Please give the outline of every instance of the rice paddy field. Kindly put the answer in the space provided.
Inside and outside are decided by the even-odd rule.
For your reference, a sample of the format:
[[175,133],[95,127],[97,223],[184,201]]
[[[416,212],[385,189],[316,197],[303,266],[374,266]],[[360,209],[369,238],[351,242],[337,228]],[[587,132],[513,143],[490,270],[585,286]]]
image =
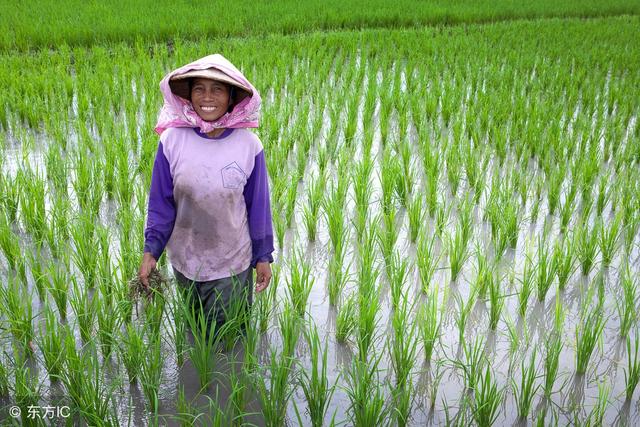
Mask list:
[[[442,26],[433,14],[406,25],[377,25],[371,15],[354,24],[287,31],[285,27],[257,35],[228,31],[234,37],[178,35],[168,40],[150,30],[130,37],[113,27],[85,38],[80,30],[67,37],[63,29],[50,28],[54,45],[22,26],[4,39],[0,60],[0,350],[0,420],[6,425],[337,425],[360,426],[449,425],[637,425],[640,421],[640,370],[638,317],[640,292],[640,17],[633,13],[638,3],[567,4],[547,16],[543,1],[533,17],[513,12],[498,19],[469,18]],[[162,256],[159,269],[169,282],[150,300],[132,295],[129,281],[136,276],[143,250],[147,197],[158,137],[153,131],[161,101],[158,82],[167,71],[215,51],[225,54],[263,94],[263,113],[257,133],[264,144],[269,172],[276,248],[271,287],[255,297],[246,334],[240,334],[241,321],[230,321],[214,344],[200,331],[197,317],[177,295],[169,263]],[[67,407],[67,416],[48,419],[29,416],[28,407]]]

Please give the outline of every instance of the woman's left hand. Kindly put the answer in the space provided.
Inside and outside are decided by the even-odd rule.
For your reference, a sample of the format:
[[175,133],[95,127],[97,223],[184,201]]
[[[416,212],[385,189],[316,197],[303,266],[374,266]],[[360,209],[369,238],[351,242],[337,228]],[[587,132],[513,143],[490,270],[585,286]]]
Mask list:
[[256,293],[262,292],[263,290],[267,288],[271,279],[272,275],[270,264],[269,262],[256,262],[256,276],[257,276],[255,289]]

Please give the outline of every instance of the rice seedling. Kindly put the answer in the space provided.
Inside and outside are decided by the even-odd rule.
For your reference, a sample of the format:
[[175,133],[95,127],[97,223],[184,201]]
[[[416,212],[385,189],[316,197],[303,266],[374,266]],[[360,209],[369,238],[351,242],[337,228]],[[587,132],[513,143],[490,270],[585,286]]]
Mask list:
[[44,325],[39,328],[38,346],[42,353],[44,365],[51,379],[55,379],[60,375],[64,362],[64,344],[65,335],[71,332],[67,328],[59,323],[54,313],[48,305],[45,305],[43,316],[45,320]]
[[624,338],[627,337],[630,330],[637,320],[638,286],[637,282],[633,277],[628,264],[627,263],[619,278],[621,287],[623,292],[622,298],[616,298],[616,306],[620,323],[620,336]]
[[594,306],[587,314],[584,310],[581,317],[581,321],[576,327],[576,374],[582,374],[586,373],[589,361],[596,344],[600,338],[605,324],[601,306]]
[[220,338],[216,321],[209,321],[207,312],[206,314],[200,300],[192,295],[193,290],[188,290],[180,301],[181,307],[185,317],[187,325],[192,333],[193,339],[193,345],[188,350],[189,359],[190,359],[197,372],[201,389],[204,390],[209,385],[214,369],[214,356],[216,352],[216,347]]
[[369,206],[372,191],[371,182],[371,173],[373,166],[372,160],[370,158],[366,158],[356,165],[352,171],[351,175],[353,186],[355,209],[355,214],[354,225],[358,236],[360,239],[362,235],[367,222]]
[[430,361],[436,344],[440,337],[441,333],[442,313],[439,309],[438,302],[438,286],[436,285],[428,294],[426,303],[420,306],[417,317],[417,321],[419,325],[419,331],[424,350],[425,361]]
[[358,293],[358,317],[356,320],[356,341],[359,357],[363,360],[367,360],[371,346],[374,342],[376,338],[376,331],[378,323],[377,316],[380,307],[379,296],[380,288],[373,283],[370,288],[364,293]]
[[44,269],[41,263],[41,251],[40,247],[36,248],[36,256],[30,251],[27,256],[29,266],[40,301],[43,301],[46,297],[46,290],[48,283],[48,279]]
[[119,385],[117,380],[107,384],[101,371],[101,366],[98,359],[96,346],[90,342],[78,352],[73,335],[68,333],[65,337],[65,351],[66,356],[64,367],[59,378],[72,402],[77,408],[78,412],[88,425],[110,425],[117,424],[117,420],[113,420],[113,413],[110,409],[115,402],[114,392]]
[[438,235],[442,239],[444,234],[444,230],[448,223],[448,219],[450,215],[451,209],[451,205],[447,204],[443,196],[441,196],[442,200],[437,204],[435,211],[435,221],[436,231]]
[[585,422],[586,425],[591,425],[602,426],[605,414],[609,401],[610,386],[604,382],[598,382],[598,394],[595,405],[594,405],[592,410],[589,414]]
[[44,240],[47,228],[45,204],[45,196],[46,192],[44,179],[40,176],[39,172],[34,172],[27,169],[20,169],[15,177],[19,182],[21,191],[20,196],[21,215],[26,231],[32,234],[39,246]]
[[631,340],[629,336],[626,340],[627,358],[627,368],[624,369],[625,387],[625,398],[627,402],[631,401],[635,390],[640,379],[640,359],[638,359],[638,337],[636,334],[635,341],[634,351],[632,352]]
[[543,375],[544,379],[543,388],[545,398],[549,399],[551,396],[555,382],[557,378],[559,365],[559,357],[564,345],[562,341],[561,337],[557,331],[552,331],[547,337],[545,341],[545,356],[543,364],[544,373]]
[[4,286],[0,287],[0,300],[2,303],[2,309],[7,322],[6,326],[14,338],[20,345],[22,350],[29,354],[33,353],[35,349],[33,341],[35,334],[33,324],[34,318],[31,301],[31,296],[25,288],[12,277],[8,276],[8,283]]
[[478,426],[490,426],[494,424],[499,414],[498,409],[502,402],[504,394],[504,390],[499,390],[497,383],[491,371],[489,364],[486,364],[485,372],[478,375],[478,381],[474,391],[472,407],[472,416]]
[[[345,233],[346,232],[344,218],[344,198],[341,193],[342,190],[339,177],[338,184],[333,186],[331,192],[327,198],[325,198],[323,204],[326,222],[330,239],[335,252],[337,252],[340,247],[344,246],[343,243],[346,240]],[[342,184],[342,185],[346,188],[346,184]]]
[[98,330],[98,337],[102,353],[106,360],[109,358],[117,344],[117,333],[116,332],[120,326],[120,321],[113,303],[103,296],[99,298],[95,294],[96,306]]
[[455,294],[454,297],[456,301],[458,308],[458,312],[455,318],[455,323],[458,329],[459,342],[462,343],[464,342],[464,336],[466,327],[473,307],[476,301],[477,289],[472,288],[467,299],[466,304],[463,300],[460,294]]
[[593,230],[589,230],[588,225],[581,223],[575,227],[574,240],[576,254],[581,266],[581,271],[584,276],[588,275],[592,268],[595,262],[598,250],[598,234]]
[[96,283],[97,269],[98,247],[94,244],[95,230],[95,225],[91,217],[83,215],[71,229],[71,233],[73,241],[74,247],[72,254],[72,258],[75,264],[82,274],[85,286],[92,289]]
[[597,227],[598,237],[598,243],[602,257],[602,262],[604,267],[609,267],[613,259],[618,248],[618,240],[621,233],[621,215],[617,214],[614,219],[609,225],[609,228],[601,221],[599,222]]
[[[39,402],[41,395],[41,385],[39,385],[37,376],[28,365],[27,360],[20,357],[16,358],[14,372],[14,387],[15,403],[17,407],[21,409],[18,413],[17,417],[21,417],[22,425],[32,426],[45,425],[45,423],[36,418],[32,417],[28,408],[38,407]],[[14,417],[14,412],[10,414]]]
[[282,337],[282,355],[288,357],[293,357],[294,355],[296,346],[302,329],[302,325],[299,313],[295,309],[290,301],[285,301],[282,310],[279,314],[278,321]]
[[325,183],[324,180],[324,176],[320,175],[320,176],[310,181],[307,188],[307,204],[303,208],[303,221],[307,230],[307,233],[309,241],[315,241],[319,211],[320,207],[323,203],[324,198],[323,195]]
[[518,416],[522,419],[526,419],[529,415],[532,403],[537,391],[540,387],[540,384],[535,384],[536,376],[536,353],[535,348],[531,355],[529,365],[526,367],[523,359],[521,366],[520,384],[519,386],[513,378],[511,384],[518,411]]
[[311,270],[310,264],[305,260],[303,255],[300,250],[293,252],[290,264],[290,275],[285,278],[286,284],[286,291],[293,308],[300,317],[304,316],[309,295],[314,283],[314,279],[310,276]]
[[[305,333],[305,337],[308,345],[311,365],[310,369],[310,373],[305,370],[301,370],[300,382],[308,407],[308,412],[312,426],[316,427],[324,425],[324,419],[327,412],[330,401],[335,391],[338,377],[331,386],[327,375],[327,341],[322,348],[316,325],[311,325]],[[294,400],[294,407],[300,425],[304,424],[303,423]]]
[[335,249],[335,251],[329,260],[328,270],[327,287],[330,305],[336,306],[350,277],[348,272],[343,271],[343,266],[346,249],[342,246]]
[[469,197],[465,197],[462,201],[458,206],[458,223],[461,230],[462,235],[462,239],[464,242],[468,242],[472,236],[473,230],[473,213],[474,205]]
[[434,274],[437,268],[442,255],[442,252],[436,257],[434,253],[434,249],[435,235],[432,235],[431,239],[427,239],[426,234],[421,234],[419,238],[416,250],[416,264],[418,269],[421,286],[422,291],[426,293],[428,292]]
[[481,372],[485,364],[489,364],[484,353],[484,342],[480,337],[476,337],[473,342],[460,341],[464,355],[464,362],[459,360],[454,360],[452,365],[462,370],[465,387],[467,390],[472,391],[476,390],[476,387],[481,376]]
[[455,231],[446,235],[444,241],[448,255],[451,273],[451,281],[455,282],[465,262],[469,257],[467,242],[463,239],[463,232],[460,227],[456,227]]
[[398,181],[401,181],[401,175],[400,166],[395,159],[389,146],[386,146],[382,154],[380,172],[378,175],[382,191],[381,206],[383,214],[387,214],[394,209],[393,202],[394,191]]
[[71,277],[73,285],[73,292],[69,302],[74,312],[82,340],[86,343],[91,340],[96,320],[98,298],[94,295],[90,295],[87,288],[80,288],[75,277]]
[[598,181],[598,185],[596,203],[596,213],[599,218],[604,211],[604,209],[610,200],[612,192],[609,184],[611,176],[610,172],[608,171],[601,175]]
[[[273,427],[284,425],[285,421],[288,402],[293,392],[290,376],[293,370],[294,359],[288,356],[283,353],[278,355],[272,347],[269,353],[269,363],[266,367],[267,370],[266,374],[260,374],[256,375],[256,384],[260,401],[265,424],[266,426]],[[268,373],[268,386],[267,383],[267,375]]]
[[408,274],[408,262],[405,258],[401,259],[401,256],[397,252],[392,255],[388,270],[388,275],[390,288],[391,304],[393,310],[397,310],[399,307],[403,296]]
[[536,267],[537,277],[536,276],[538,301],[542,302],[545,300],[546,296],[556,274],[556,273],[553,269],[555,266],[552,260],[552,256],[546,247],[543,242],[543,238],[539,237],[538,242],[537,263]]
[[495,330],[502,314],[504,308],[506,296],[502,293],[500,280],[495,277],[495,273],[491,273],[489,283],[489,298],[490,302],[489,321],[489,325],[491,330]]
[[141,366],[138,374],[143,391],[147,400],[149,410],[156,415],[158,411],[159,398],[158,393],[160,387],[164,357],[162,357],[161,338],[159,334],[149,334],[148,341],[145,347]]
[[394,249],[398,236],[398,229],[396,223],[395,211],[390,211],[389,213],[382,216],[383,227],[377,227],[375,230],[375,234],[378,245],[387,269],[387,273],[389,272],[389,268],[392,263],[392,258]]
[[67,273],[60,264],[65,264],[63,263],[57,263],[50,259],[47,269],[47,274],[51,279],[50,283],[51,285],[48,289],[51,296],[58,310],[61,320],[65,320],[67,315],[68,283],[69,278]]
[[26,280],[26,274],[20,245],[18,237],[13,232],[6,218],[2,217],[0,224],[0,247],[2,250],[7,261],[9,268],[18,272],[20,276]]
[[417,239],[421,229],[423,223],[425,218],[425,212],[423,204],[423,200],[422,196],[418,193],[413,195],[411,201],[408,205],[407,211],[409,222],[409,237],[411,243],[415,243]]
[[383,390],[378,381],[379,374],[378,366],[382,355],[372,355],[367,362],[359,359],[353,359],[351,365],[346,374],[346,392],[350,402],[348,410],[350,421],[355,427],[363,427],[375,425],[384,425],[389,410],[385,402]]
[[144,343],[142,331],[132,323],[126,323],[123,334],[121,334],[119,342],[119,354],[122,362],[127,372],[128,378],[130,383],[135,383],[139,377],[141,368],[144,361],[146,344]]
[[561,291],[565,289],[566,285],[574,270],[574,266],[576,258],[575,253],[575,243],[573,239],[566,237],[564,239],[556,240],[551,257],[552,257],[550,270],[555,271],[558,281],[558,287]]
[[357,304],[356,295],[352,295],[344,299],[338,310],[336,318],[336,328],[335,332],[336,340],[340,343],[344,343],[355,330],[357,323]]

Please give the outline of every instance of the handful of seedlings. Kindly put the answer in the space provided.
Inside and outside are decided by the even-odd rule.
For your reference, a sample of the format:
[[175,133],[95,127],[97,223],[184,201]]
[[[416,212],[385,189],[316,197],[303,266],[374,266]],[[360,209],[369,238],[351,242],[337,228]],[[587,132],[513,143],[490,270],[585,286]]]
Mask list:
[[162,293],[168,286],[169,282],[165,275],[157,269],[154,268],[150,273],[148,279],[148,286],[144,285],[138,276],[137,276],[129,281],[129,295],[131,299],[136,301],[143,295],[148,299],[152,297],[157,293]]

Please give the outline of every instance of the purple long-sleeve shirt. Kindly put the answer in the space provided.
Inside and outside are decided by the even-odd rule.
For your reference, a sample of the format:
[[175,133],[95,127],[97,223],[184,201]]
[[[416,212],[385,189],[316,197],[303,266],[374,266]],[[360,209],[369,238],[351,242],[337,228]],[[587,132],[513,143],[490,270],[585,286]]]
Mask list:
[[[211,280],[224,276],[227,271],[223,257],[232,254],[227,263],[232,271],[242,267],[243,262],[235,258],[245,258],[250,237],[250,264],[253,268],[258,261],[273,262],[273,236],[267,170],[262,146],[254,134],[244,129],[227,129],[218,137],[208,137],[192,127],[166,130],[159,145],[154,164],[149,197],[147,225],[145,232],[145,252],[150,252],[157,260],[167,247],[172,264],[188,278],[202,280]],[[237,203],[239,196],[244,200],[244,207],[240,208]],[[233,218],[246,214],[246,218]],[[215,246],[209,254],[209,246]],[[210,268],[206,266],[211,263],[216,264]],[[248,228],[248,239],[244,234]],[[225,219],[226,214],[232,218]]]

